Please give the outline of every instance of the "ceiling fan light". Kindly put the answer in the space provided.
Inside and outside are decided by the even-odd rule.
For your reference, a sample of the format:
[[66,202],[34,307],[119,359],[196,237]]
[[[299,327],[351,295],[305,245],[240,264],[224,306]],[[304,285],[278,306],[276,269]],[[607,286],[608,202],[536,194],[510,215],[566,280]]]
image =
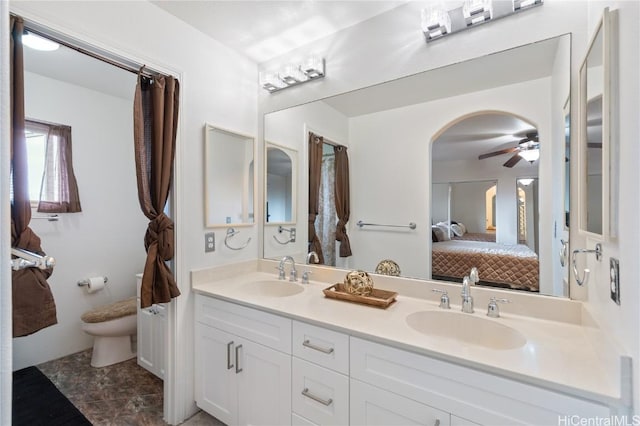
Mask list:
[[520,156],[527,161],[531,163],[532,163],[538,160],[540,155],[539,149],[529,149],[527,150],[523,150],[518,153],[519,157]]

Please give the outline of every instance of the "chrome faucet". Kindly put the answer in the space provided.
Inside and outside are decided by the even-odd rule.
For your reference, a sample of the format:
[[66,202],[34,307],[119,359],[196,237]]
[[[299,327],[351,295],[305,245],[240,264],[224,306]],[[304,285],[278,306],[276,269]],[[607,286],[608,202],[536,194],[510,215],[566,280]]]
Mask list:
[[[311,257],[312,258],[314,263],[318,263],[319,262],[319,258],[316,252],[312,251],[307,254],[306,259],[306,264],[309,265],[311,261]],[[304,284],[308,284],[309,282],[309,277],[312,273],[312,271],[307,270],[303,272],[301,279],[301,283]]]
[[465,276],[463,279],[461,297],[462,295],[462,312],[467,313],[474,313],[473,298],[470,293],[470,280],[469,276]]
[[297,272],[295,268],[295,260],[290,256],[286,256],[281,259],[281,260],[278,267],[279,273],[279,277],[277,277],[281,280],[285,280],[285,270],[284,266],[287,261],[291,261],[292,266],[291,268],[289,281],[293,282],[297,281]]
[[319,262],[319,258],[316,252],[315,251],[311,251],[307,254],[306,259],[306,263],[307,265],[310,264],[311,259],[313,256],[313,261],[314,263],[318,263]]

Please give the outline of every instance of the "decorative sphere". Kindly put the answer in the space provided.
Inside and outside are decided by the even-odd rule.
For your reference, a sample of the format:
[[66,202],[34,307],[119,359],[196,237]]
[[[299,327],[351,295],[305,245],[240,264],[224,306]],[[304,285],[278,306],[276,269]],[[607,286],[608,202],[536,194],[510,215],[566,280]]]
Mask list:
[[376,268],[375,273],[385,275],[396,276],[400,276],[401,272],[398,264],[394,261],[389,259],[384,260],[380,261]]
[[356,271],[352,271],[347,274],[344,280],[345,289],[349,293],[357,295],[365,296],[369,296],[373,289],[373,281],[366,271],[358,270]]

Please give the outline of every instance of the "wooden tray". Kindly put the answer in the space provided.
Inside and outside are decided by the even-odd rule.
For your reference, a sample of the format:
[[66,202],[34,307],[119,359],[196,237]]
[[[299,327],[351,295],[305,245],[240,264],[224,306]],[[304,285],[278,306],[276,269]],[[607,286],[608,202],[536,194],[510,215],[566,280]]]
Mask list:
[[356,303],[372,306],[385,309],[395,302],[396,300],[397,293],[395,292],[373,288],[371,296],[362,296],[349,293],[344,289],[344,284],[340,283],[337,283],[323,290],[326,297]]

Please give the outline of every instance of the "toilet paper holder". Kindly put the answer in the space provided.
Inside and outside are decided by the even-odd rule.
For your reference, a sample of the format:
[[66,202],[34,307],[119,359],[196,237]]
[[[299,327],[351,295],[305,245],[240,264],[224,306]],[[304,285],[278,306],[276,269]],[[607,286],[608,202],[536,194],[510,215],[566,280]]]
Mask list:
[[[79,286],[88,286],[89,284],[89,279],[84,279],[77,282],[78,287]],[[108,278],[105,276],[103,276],[105,285],[108,281]]]

